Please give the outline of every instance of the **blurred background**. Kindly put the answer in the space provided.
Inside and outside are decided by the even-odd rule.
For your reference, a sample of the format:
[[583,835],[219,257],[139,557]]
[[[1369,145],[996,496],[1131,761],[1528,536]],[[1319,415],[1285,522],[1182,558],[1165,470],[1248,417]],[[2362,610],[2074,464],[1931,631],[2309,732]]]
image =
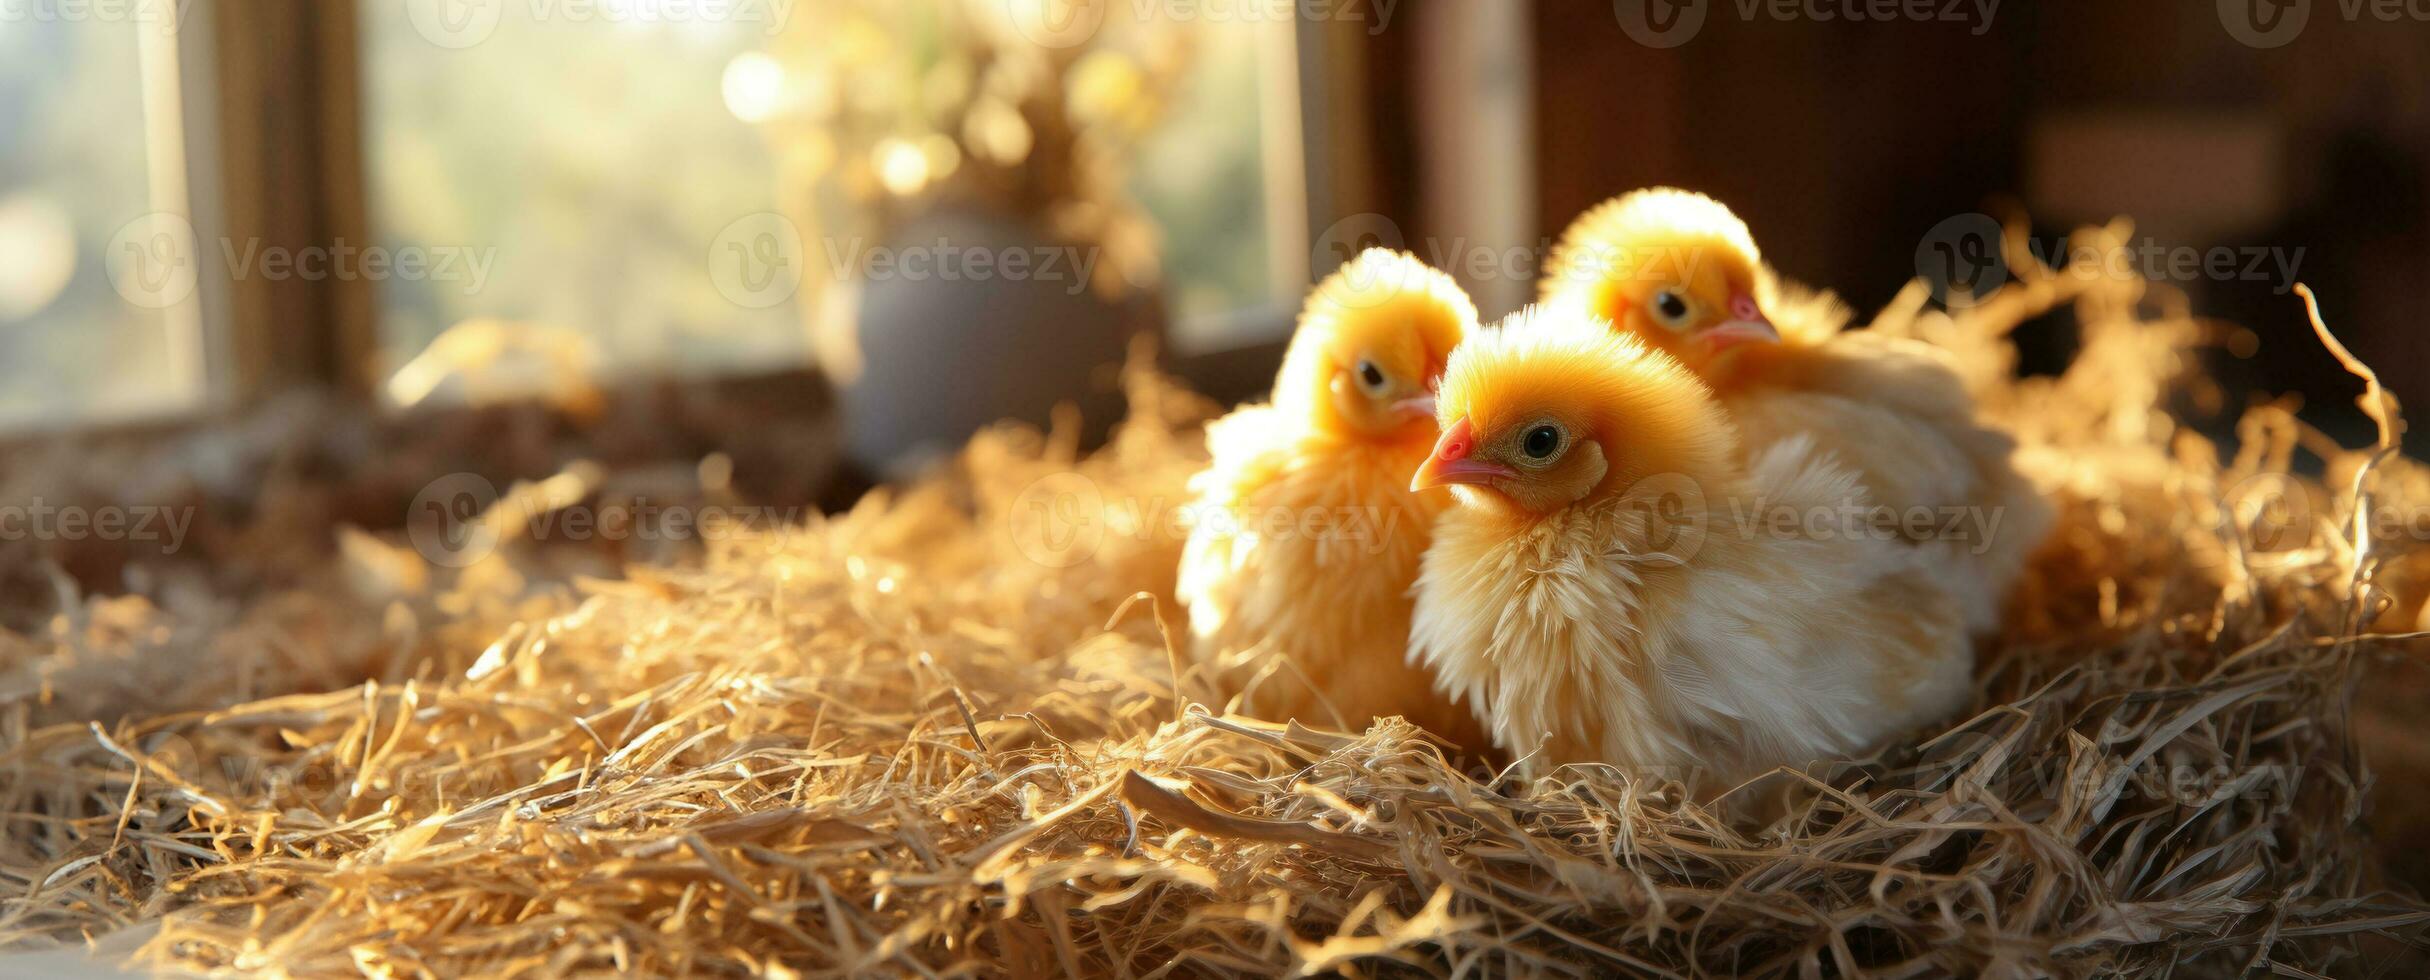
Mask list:
[[[2338,329],[2414,403],[2430,395],[2410,371],[2430,341],[2411,328],[2414,280],[2430,262],[2430,25],[2395,7],[2228,0],[2219,4],[1718,2],[1474,3],[1374,0],[859,0],[134,0],[109,5],[28,0],[0,12],[0,428],[15,434],[190,424],[307,387],[392,412],[509,399],[611,398],[631,385],[741,377],[792,378],[818,392],[803,411],[840,410],[847,454],[871,477],[912,469],[997,414],[1038,418],[1074,392],[1106,393],[1128,335],[1158,335],[1165,364],[1218,397],[1253,396],[1270,375],[1300,290],[1361,244],[1399,245],[1452,270],[1493,316],[1525,303],[1549,238],[1584,207],[1629,188],[1665,182],[1712,192],[1740,209],[1784,274],[1829,286],[1869,313],[1918,275],[1955,300],[1997,288],[1996,223],[2030,216],[2036,251],[2062,256],[2070,228],[2131,215],[2141,271],[2252,334],[2224,346],[2222,371],[2239,392],[2298,391],[2332,428],[2353,426],[2345,378],[2308,340],[2291,282],[2311,281]],[[2028,370],[2065,356],[2065,324],[2028,340]],[[948,386],[954,398],[898,396],[910,380]]]
[[[2023,222],[2033,255],[2063,261],[2073,229],[2128,217],[2131,273],[2221,324],[2211,366],[2225,396],[2192,421],[2224,437],[2245,400],[2286,396],[2348,446],[2368,441],[2354,382],[2318,347],[2291,287],[2311,283],[2332,326],[2412,406],[2430,405],[2416,305],[2430,262],[2430,13],[2419,3],[1890,0],[926,0],[0,0],[0,501],[108,500],[196,515],[191,540],[0,539],[0,629],[34,633],[70,594],[242,597],[325,581],[328,558],[373,556],[348,529],[396,531],[457,476],[486,494],[571,472],[589,497],[844,508],[874,483],[918,472],[1000,417],[1043,423],[1070,403],[1084,444],[1122,411],[1118,365],[1147,336],[1160,366],[1223,403],[1264,393],[1305,288],[1365,245],[1399,246],[1453,273],[1495,318],[1528,302],[1551,238],[1585,207],[1646,184],[1702,189],[1737,207],[1783,274],[1840,292],[1865,317],[1920,278],[1943,304],[1979,302],[2003,286],[2002,224]],[[2430,672],[2416,667],[2372,688],[2389,772],[2430,773],[2416,722]],[[2025,371],[2055,370],[2074,345],[2063,314],[2021,334]],[[2430,883],[2430,854],[2398,837],[2387,853],[2406,881]],[[2393,827],[2430,814],[2430,793],[2382,798]],[[579,572],[612,575],[638,546],[617,541]]]

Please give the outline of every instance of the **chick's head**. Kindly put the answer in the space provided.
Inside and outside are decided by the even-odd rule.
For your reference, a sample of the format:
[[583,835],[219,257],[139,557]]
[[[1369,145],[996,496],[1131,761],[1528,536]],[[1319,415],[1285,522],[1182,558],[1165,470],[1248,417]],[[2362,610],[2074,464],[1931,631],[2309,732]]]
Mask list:
[[1478,331],[1450,358],[1437,404],[1442,433],[1431,455],[1413,477],[1412,490],[1449,486],[1467,504],[1499,510],[1517,517],[1541,516],[1617,494],[1651,477],[1683,478],[1701,487],[1716,487],[1733,478],[1736,435],[1706,386],[1674,358],[1573,309],[1537,307],[1522,311],[1496,328]]
[[1310,295],[1276,382],[1274,400],[1277,408],[1307,421],[1312,428],[1343,436],[1383,441],[1415,439],[1422,444],[1433,437],[1434,387],[1450,354],[1477,322],[1475,306],[1451,278],[1405,253],[1369,248],[1326,279]]
[[1654,188],[1630,193],[1588,210],[1565,231],[1541,288],[1544,302],[1574,306],[1644,340],[1699,371],[1743,345],[1779,343],[1780,335],[1766,311],[1771,286],[1759,252],[1745,223],[1720,202],[1701,194],[1672,188]]

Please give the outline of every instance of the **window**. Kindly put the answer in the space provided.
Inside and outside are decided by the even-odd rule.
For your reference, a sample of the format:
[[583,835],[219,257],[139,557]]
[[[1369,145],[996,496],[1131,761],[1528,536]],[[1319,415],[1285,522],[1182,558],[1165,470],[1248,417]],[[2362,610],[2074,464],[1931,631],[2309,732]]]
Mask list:
[[[1291,24],[1228,21],[1195,24],[1195,61],[1162,128],[1145,142],[1135,164],[1133,192],[1163,230],[1163,263],[1174,320],[1172,343],[1191,352],[1277,336],[1290,322],[1289,311],[1303,282],[1278,270],[1301,268],[1303,257],[1282,251],[1278,225],[1305,220],[1297,205],[1297,113],[1277,113],[1274,87],[1287,84]],[[1258,316],[1281,306],[1280,316]]]
[[[808,345],[800,312],[790,298],[746,305],[728,298],[707,273],[707,255],[727,228],[776,211],[777,179],[770,149],[759,133],[724,109],[724,77],[734,58],[763,46],[773,26],[755,17],[770,5],[737,5],[732,19],[655,16],[657,5],[412,2],[369,0],[361,6],[365,107],[364,140],[371,222],[381,246],[420,267],[377,283],[382,376],[406,363],[449,328],[470,321],[506,324],[507,335],[582,348],[575,356],[607,375],[775,368],[803,363]],[[718,9],[715,5],[677,5],[667,12]]]
[[[609,373],[692,372],[799,364],[811,355],[804,310],[814,292],[737,302],[708,266],[712,248],[762,242],[751,230],[782,211],[778,149],[750,120],[805,26],[773,20],[784,13],[842,31],[841,14],[773,5],[569,5],[364,3],[365,136],[372,223],[384,248],[454,272],[380,282],[379,333],[385,373],[408,361],[450,327],[472,321],[579,345]],[[1289,22],[1211,19],[1189,23],[1191,65],[1163,124],[1138,152],[1130,189],[1159,227],[1175,346],[1186,351],[1275,336],[1299,282],[1275,270],[1299,268],[1298,258],[1272,246],[1274,223],[1299,221],[1297,179],[1297,114],[1273,112],[1293,49]],[[932,57],[933,37],[900,37],[904,57]],[[925,18],[907,15],[894,31],[919,26]]]
[[196,407],[206,393],[197,295],[198,242],[186,215],[183,133],[178,94],[177,23],[163,3],[28,7],[24,16],[0,17],[0,426],[23,428],[151,416]]
[[[459,327],[467,350],[504,346],[606,378],[783,370],[811,363],[818,290],[738,290],[716,273],[716,249],[764,246],[767,226],[812,199],[793,149],[769,132],[766,75],[805,35],[826,33],[845,4],[534,4],[473,0],[373,0],[337,7],[138,0],[122,5],[33,5],[0,21],[0,431],[187,414],[220,396],[247,399],[287,385],[388,380]],[[1127,189],[1155,226],[1173,349],[1184,355],[1270,341],[1284,335],[1307,271],[1295,24],[1284,19],[1198,17],[1180,23],[1185,71],[1129,163]],[[912,20],[1001,12],[992,0],[944,1],[903,11]],[[904,57],[934,57],[918,37],[902,37]],[[798,252],[801,277],[824,275]]]

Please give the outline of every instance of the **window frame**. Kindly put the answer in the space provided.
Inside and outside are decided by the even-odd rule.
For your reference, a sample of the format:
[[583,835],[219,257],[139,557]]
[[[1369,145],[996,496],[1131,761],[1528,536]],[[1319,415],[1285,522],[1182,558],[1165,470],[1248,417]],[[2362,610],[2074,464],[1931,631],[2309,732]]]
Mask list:
[[[321,0],[190,0],[189,26],[201,25],[186,47],[202,79],[188,88],[189,134],[207,134],[207,144],[190,143],[190,158],[210,173],[193,183],[212,204],[197,220],[217,240],[301,249],[338,242],[371,243],[363,153],[359,23],[356,3]],[[376,300],[374,284],[361,277],[236,278],[225,266],[223,251],[206,248],[206,309],[217,316],[204,330],[215,339],[210,378],[230,405],[242,406],[299,386],[331,389],[350,397],[368,397],[376,382]]]
[[[1267,58],[1269,75],[1288,75],[1264,86],[1266,95],[1287,94],[1266,103],[1268,228],[1275,295],[1267,305],[1247,307],[1219,315],[1237,322],[1238,329],[1223,331],[1235,340],[1165,355],[1166,368],[1201,393],[1226,404],[1264,396],[1288,343],[1305,292],[1344,261],[1340,256],[1315,252],[1318,232],[1357,214],[1410,214],[1410,202],[1398,191],[1411,186],[1415,167],[1407,157],[1387,151],[1374,97],[1403,83],[1391,57],[1379,57],[1366,23],[1342,19],[1314,21],[1294,18],[1275,25],[1291,58]],[[1288,177],[1287,202],[1277,202],[1276,177]],[[1287,172],[1295,156],[1297,174]]]
[[156,310],[165,343],[192,345],[187,367],[198,373],[199,395],[191,405],[89,416],[70,413],[13,422],[0,429],[0,451],[87,433],[145,433],[181,430],[225,408],[227,401],[218,360],[219,327],[227,318],[214,306],[218,300],[214,269],[201,265],[219,254],[203,244],[218,241],[218,183],[209,148],[216,144],[215,116],[198,102],[198,93],[209,93],[215,83],[203,40],[208,32],[196,29],[196,12],[217,0],[185,0],[175,5],[171,30],[158,33],[136,17],[118,22],[132,34],[137,49],[139,117],[147,187],[143,201],[144,213],[182,216],[195,233],[196,284],[191,295]]
[[[379,345],[376,284],[361,277],[235,277],[220,242],[300,249],[337,242],[373,242],[366,164],[360,5],[349,0],[183,0],[175,51],[184,157],[185,209],[201,246],[196,294],[184,307],[201,342],[204,398],[194,411],[125,419],[66,421],[60,428],[77,435],[179,433],[296,389],[326,390],[348,400],[376,402]],[[1293,20],[1275,23],[1266,78],[1260,81],[1272,295],[1269,301],[1217,315],[1239,325],[1224,332],[1240,340],[1166,354],[1167,369],[1218,398],[1262,394],[1286,343],[1301,294],[1330,270],[1309,250],[1314,231],[1348,215],[1388,209],[1373,187],[1381,159],[1366,98],[1380,66],[1358,41],[1364,25]],[[0,443],[57,438],[61,432],[31,429],[0,438]]]

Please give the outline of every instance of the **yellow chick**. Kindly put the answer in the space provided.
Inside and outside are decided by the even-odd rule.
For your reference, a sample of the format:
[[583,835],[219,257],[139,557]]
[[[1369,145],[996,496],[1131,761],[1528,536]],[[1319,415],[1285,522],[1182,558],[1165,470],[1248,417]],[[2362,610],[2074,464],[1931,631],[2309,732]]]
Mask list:
[[1858,479],[1805,438],[1793,437],[1745,454],[1726,413],[1696,376],[1674,359],[1575,310],[1535,307],[1466,340],[1448,364],[1437,407],[1444,432],[1411,487],[1452,487],[1459,503],[1441,518],[1417,583],[1410,656],[1480,712],[1494,742],[1538,772],[1551,765],[1597,761],[1672,776],[1702,792],[1725,788],[1775,767],[1859,753],[1886,736],[1946,716],[1967,701],[1973,657],[1959,601],[1940,580],[1942,553],[1875,536],[1833,533],[1829,520],[1866,503]]
[[1407,488],[1409,473],[1428,453],[1436,438],[1432,389],[1450,352],[1477,321],[1474,305],[1449,277],[1402,253],[1370,248],[1320,284],[1310,296],[1275,382],[1271,404],[1244,407],[1208,426],[1210,467],[1192,481],[1191,529],[1180,564],[1178,594],[1186,607],[1198,659],[1256,675],[1244,683],[1243,709],[1260,716],[1363,731],[1374,718],[1398,714],[1473,753],[1484,746],[1472,713],[1436,692],[1432,675],[1406,662],[1411,587],[1437,515],[1451,502],[1447,493],[1415,494]]
[[1588,211],[1566,230],[1540,289],[1544,303],[1578,308],[1677,358],[1712,386],[1750,449],[1803,433],[1857,472],[1881,511],[1875,518],[1880,531],[1953,553],[1950,570],[1970,587],[1961,591],[1972,628],[1985,633],[1999,626],[1999,606],[2055,519],[2047,500],[2013,466],[2014,438],[1977,421],[1973,401],[1944,353],[1926,343],[1843,329],[1849,313],[1835,298],[1784,284],[1765,266],[1747,225],[1719,201],[1690,191],[1657,187],[1627,194]]

